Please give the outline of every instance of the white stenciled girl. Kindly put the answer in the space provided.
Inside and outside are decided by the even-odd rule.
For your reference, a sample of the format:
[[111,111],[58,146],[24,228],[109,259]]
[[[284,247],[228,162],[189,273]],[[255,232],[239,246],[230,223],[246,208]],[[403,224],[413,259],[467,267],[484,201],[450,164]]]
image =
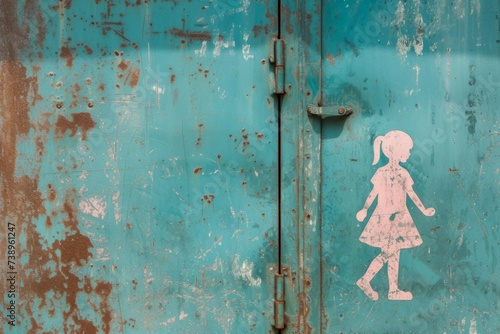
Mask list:
[[372,178],[373,188],[367,198],[363,208],[356,215],[357,220],[361,222],[366,218],[368,209],[377,196],[379,202],[359,238],[360,241],[374,247],[380,248],[381,252],[371,263],[366,272],[356,283],[371,300],[378,300],[378,293],[373,290],[370,284],[371,280],[381,269],[386,262],[388,263],[389,293],[388,298],[392,300],[412,300],[412,293],[399,290],[398,281],[400,252],[401,248],[410,248],[422,244],[422,239],[415,225],[406,205],[407,194],[425,216],[432,216],[436,211],[432,208],[425,208],[421,201],[412,188],[413,181],[407,170],[400,166],[399,162],[406,162],[410,155],[410,150],[413,146],[413,142],[410,136],[404,132],[395,129],[384,136],[377,137],[374,142],[374,165],[378,163],[380,156],[380,145],[389,162],[384,166],[379,168]]

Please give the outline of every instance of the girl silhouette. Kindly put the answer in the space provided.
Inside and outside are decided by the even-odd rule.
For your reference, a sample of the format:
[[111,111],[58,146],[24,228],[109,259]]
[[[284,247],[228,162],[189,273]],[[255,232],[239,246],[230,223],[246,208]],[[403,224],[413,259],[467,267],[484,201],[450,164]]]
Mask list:
[[366,218],[368,209],[376,197],[378,197],[377,205],[359,238],[360,241],[374,247],[380,248],[381,252],[371,263],[365,273],[356,283],[371,300],[378,300],[378,293],[372,289],[370,282],[387,261],[388,265],[389,291],[388,300],[412,300],[412,293],[399,290],[398,283],[400,252],[401,248],[409,248],[417,246],[423,242],[406,205],[406,196],[408,195],[422,213],[427,216],[432,216],[436,211],[432,208],[425,208],[421,201],[412,188],[413,181],[407,170],[400,166],[399,162],[406,162],[410,155],[410,149],[414,146],[411,137],[404,132],[397,130],[388,132],[385,136],[378,136],[374,142],[374,158],[373,165],[378,163],[380,156],[380,145],[389,162],[384,166],[379,168],[372,178],[373,188],[369,194],[363,207],[356,215],[357,220],[361,222]]

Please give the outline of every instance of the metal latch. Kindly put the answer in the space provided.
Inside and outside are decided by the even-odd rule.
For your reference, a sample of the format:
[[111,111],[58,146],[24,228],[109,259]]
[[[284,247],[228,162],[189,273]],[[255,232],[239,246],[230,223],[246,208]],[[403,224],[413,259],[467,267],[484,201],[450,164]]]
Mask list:
[[272,56],[270,56],[269,61],[274,64],[275,68],[273,94],[285,94],[285,67],[284,69],[285,62],[284,55],[285,45],[284,40],[280,39],[276,39],[274,42],[274,52]]
[[274,327],[277,329],[285,329],[285,303],[284,280],[284,275],[276,273],[275,276],[275,281],[274,316]]
[[347,116],[353,113],[353,109],[349,107],[343,106],[319,106],[311,104],[312,105],[308,105],[307,110],[310,115],[313,115],[321,117],[321,119],[332,117],[338,117]]

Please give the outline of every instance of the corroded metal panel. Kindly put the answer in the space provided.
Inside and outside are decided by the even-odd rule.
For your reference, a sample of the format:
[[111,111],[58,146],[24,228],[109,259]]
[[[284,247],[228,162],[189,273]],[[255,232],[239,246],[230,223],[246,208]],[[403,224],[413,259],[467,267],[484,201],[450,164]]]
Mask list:
[[277,32],[277,4],[273,1],[70,1],[2,0],[0,6],[1,232],[3,331],[15,333],[266,333],[271,329],[274,273],[277,260],[277,107],[268,83],[272,70],[267,61],[272,38]]
[[355,112],[345,120],[324,120],[322,132],[322,216],[321,257],[323,261],[322,280],[322,296],[325,319],[324,333],[339,332],[388,333],[491,333],[500,331],[498,283],[500,279],[498,261],[498,199],[500,82],[499,1],[469,1],[465,2],[377,1],[362,5],[355,1],[345,2],[325,1],[323,5],[322,100],[324,106],[349,105]]
[[285,85],[286,95],[282,100],[281,121],[281,220],[281,257],[282,271],[284,275],[286,303],[285,310],[286,327],[283,333],[310,333],[318,330],[321,308],[321,300],[320,296],[321,282],[318,251],[320,246],[319,215],[320,167],[321,124],[319,119],[307,117],[307,105],[317,105],[319,101],[318,91],[321,83],[321,22],[320,17],[321,1],[281,1],[281,35],[285,42]]

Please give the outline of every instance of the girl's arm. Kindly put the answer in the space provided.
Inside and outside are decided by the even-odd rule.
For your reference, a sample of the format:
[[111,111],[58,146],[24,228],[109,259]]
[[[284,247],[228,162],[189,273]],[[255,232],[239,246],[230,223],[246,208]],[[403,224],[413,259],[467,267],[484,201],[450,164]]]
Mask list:
[[374,187],[369,194],[363,207],[356,215],[356,219],[360,222],[362,222],[366,217],[368,208],[370,207],[377,195],[378,194]]
[[435,209],[431,207],[432,208],[425,208],[425,207],[417,195],[411,187],[408,192],[408,194],[410,198],[415,204],[417,207],[424,215],[429,216],[433,216],[435,213]]

